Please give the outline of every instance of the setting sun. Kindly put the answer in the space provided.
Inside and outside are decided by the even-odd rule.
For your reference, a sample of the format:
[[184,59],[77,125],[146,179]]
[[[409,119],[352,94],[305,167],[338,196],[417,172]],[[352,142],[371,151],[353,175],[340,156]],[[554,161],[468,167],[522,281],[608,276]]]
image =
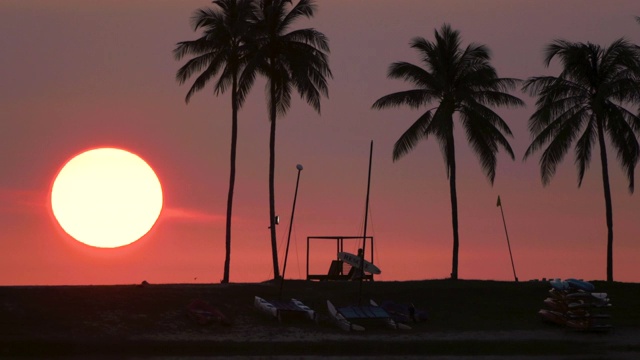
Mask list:
[[131,244],[146,234],[154,225],[162,209],[163,197],[161,185],[153,169],[140,157],[127,151],[113,148],[100,148],[81,153],[65,164],[57,175],[51,190],[51,205],[54,216],[64,231],[76,240],[88,245],[101,248],[113,248]]

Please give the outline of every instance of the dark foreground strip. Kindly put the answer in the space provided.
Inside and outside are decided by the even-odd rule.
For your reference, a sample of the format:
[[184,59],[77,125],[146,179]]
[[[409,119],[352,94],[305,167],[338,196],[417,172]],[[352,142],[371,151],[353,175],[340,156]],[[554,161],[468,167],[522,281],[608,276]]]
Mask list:
[[471,340],[449,341],[368,341],[364,340],[303,342],[223,342],[197,341],[120,341],[110,340],[108,341],[60,342],[46,341],[20,341],[10,342],[0,341],[0,357],[9,356],[44,357],[95,355],[100,356],[184,356],[188,355],[217,356],[262,356],[289,355],[293,356],[312,355],[373,355],[377,356],[390,355],[529,355],[534,356],[557,355],[603,354],[609,349],[596,344],[590,345],[583,342],[563,341],[481,341]]

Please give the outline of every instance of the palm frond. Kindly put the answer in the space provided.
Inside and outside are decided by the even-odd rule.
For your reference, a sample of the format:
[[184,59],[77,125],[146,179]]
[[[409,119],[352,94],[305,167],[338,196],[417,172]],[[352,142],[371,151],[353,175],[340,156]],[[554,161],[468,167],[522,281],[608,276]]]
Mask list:
[[312,18],[316,10],[316,6],[313,0],[299,0],[298,2],[284,17],[281,22],[280,31],[284,31],[294,22],[300,17],[303,16],[307,18]]
[[375,101],[371,108],[379,110],[385,108],[398,107],[405,105],[416,109],[427,104],[437,95],[426,89],[413,89],[394,93],[384,96]]
[[416,86],[424,88],[430,88],[434,90],[441,89],[442,86],[436,78],[432,74],[418,66],[407,62],[395,62],[390,65],[388,69],[387,77],[393,79],[399,79],[404,80],[413,84]]
[[573,43],[562,39],[557,39],[550,43],[544,50],[544,62],[545,66],[549,66],[553,58],[557,56],[561,56],[569,49],[575,48],[578,44]]
[[559,99],[553,102],[544,102],[540,103],[535,112],[531,116],[529,120],[529,131],[534,135],[538,133],[552,122],[557,120],[564,121],[576,112],[587,110],[587,106],[583,103],[581,98],[577,97],[566,97],[568,98]]
[[[291,105],[291,93],[292,87],[291,80],[291,76],[287,68],[280,63],[277,63],[270,77],[267,78],[267,82],[265,89],[268,101],[268,108],[275,107],[277,116],[280,117],[286,114]],[[271,94],[272,89],[270,83],[274,83],[273,94]]]
[[507,123],[496,113],[490,108],[486,106],[480,102],[477,102],[473,99],[469,99],[469,101],[465,101],[460,111],[465,112],[469,114],[474,113],[475,115],[473,118],[482,123],[488,126],[496,128],[501,132],[512,137],[512,133]]
[[515,90],[522,82],[522,80],[513,78],[499,78],[495,72],[495,69],[491,69],[487,70],[486,67],[482,67],[473,71],[468,71],[467,73],[460,77],[459,82],[466,85],[469,89],[478,90],[490,90],[500,92],[507,92]]
[[[292,85],[297,91],[300,95],[316,112],[321,113],[321,105],[320,100],[322,95],[317,86],[314,82],[310,76],[308,76],[308,72],[303,69],[302,76],[298,74],[298,70],[292,69]],[[323,83],[323,89],[326,89],[326,83]]]
[[524,161],[535,152],[544,146],[548,142],[552,141],[554,137],[566,127],[575,127],[580,128],[591,119],[590,114],[585,107],[576,106],[568,109],[564,112],[555,116],[548,116],[544,112],[536,111],[529,120],[529,129],[534,138],[531,144],[525,152]]
[[475,122],[471,119],[467,118],[467,115],[462,112],[460,117],[466,118],[466,122],[471,125],[465,126],[467,140],[476,154],[480,162],[482,169],[492,185],[494,183],[495,175],[495,170],[497,161],[495,153],[497,152],[497,148],[495,144],[488,140],[488,129],[473,125]]
[[549,76],[544,76],[540,77],[532,77],[526,80],[523,85],[522,90],[532,96],[539,96],[544,95],[552,100],[557,97],[567,96],[567,94],[588,94],[589,90],[588,88],[580,84],[565,78]]
[[473,98],[480,103],[498,107],[505,107],[509,108],[522,107],[526,104],[519,98],[510,94],[499,91],[479,91],[471,93]]
[[638,113],[634,113],[622,106],[613,104],[615,106],[616,106],[621,113],[623,117],[630,127],[635,133],[637,137],[640,137],[640,110],[639,108]]
[[495,180],[497,159],[496,154],[499,150],[499,146],[503,147],[513,160],[515,156],[512,149],[508,141],[500,130],[492,124],[486,121],[487,117],[482,107],[474,107],[464,106],[460,112],[461,119],[467,136],[467,140],[477,155],[480,162],[481,166],[492,185]]
[[597,137],[597,129],[595,121],[588,122],[582,135],[576,143],[575,152],[575,162],[578,168],[578,187],[581,186],[585,173],[589,166],[591,159],[592,149]]
[[460,56],[461,64],[462,68],[475,68],[479,66],[483,67],[487,66],[491,56],[491,52],[486,45],[472,43],[467,46]]
[[436,58],[436,49],[435,44],[427,40],[423,37],[414,37],[410,42],[410,47],[417,50],[421,54],[421,59],[427,66],[428,70],[432,71],[434,69],[431,65],[432,59]]
[[174,58],[177,60],[181,60],[183,58],[188,55],[198,56],[213,52],[217,52],[221,49],[212,47],[210,41],[206,37],[202,37],[195,40],[189,41],[185,41],[177,43],[176,47],[173,51]]
[[640,156],[640,145],[633,129],[628,119],[631,116],[638,118],[620,106],[610,104],[607,110],[608,116],[607,126],[606,130],[609,136],[609,138],[617,153],[617,157],[626,175],[629,182],[629,191],[633,194],[634,186],[634,171]]
[[259,71],[260,64],[256,62],[248,62],[245,66],[239,77],[238,82],[237,97],[238,95],[238,105],[241,107],[246,99],[250,90],[255,82],[256,77]]
[[429,136],[426,130],[430,123],[432,118],[432,110],[429,110],[421,115],[402,135],[396,142],[393,149],[393,161],[396,161],[411,151],[420,140]]
[[210,72],[212,67],[217,71],[222,65],[220,61],[217,61],[220,59],[219,54],[213,53],[208,53],[193,58],[189,60],[181,67],[180,67],[176,73],[176,80],[180,85],[187,81],[191,76],[204,70],[205,69],[209,69]]
[[202,27],[209,25],[215,20],[221,21],[221,17],[215,10],[208,8],[201,8],[195,10],[190,18],[190,22],[191,28],[195,31]]
[[214,86],[214,93],[216,96],[223,93],[232,86],[234,74],[237,76],[237,71],[231,66],[227,66],[223,68],[223,69]]
[[455,163],[455,149],[453,135],[454,124],[453,121],[453,115],[455,111],[455,104],[448,102],[441,102],[434,112],[431,122],[425,129],[426,134],[430,135],[432,134],[437,138],[445,164],[447,171],[447,178],[450,178],[452,169]]
[[223,64],[222,54],[208,54],[205,56],[197,57],[190,60],[182,67],[178,71],[176,76],[180,84],[184,83],[189,78],[194,74],[199,72],[204,68],[204,70],[196,79],[190,88],[185,98],[185,102],[188,104],[193,94],[204,88],[209,81],[218,73]]
[[[584,120],[584,112],[575,112],[558,127],[549,142],[540,159],[541,177],[544,185],[549,184],[551,179],[555,173],[558,164],[561,163],[569,148],[580,132],[581,126],[579,126]],[[530,154],[530,149],[533,145],[533,142],[529,149],[527,149],[526,154]]]
[[640,103],[640,87],[638,87],[640,76],[640,72],[624,71],[619,71],[614,78],[601,87],[602,91],[606,93],[610,99],[622,103]]
[[[308,28],[306,29],[301,29],[293,31],[287,34],[283,35],[283,40],[287,42],[294,43],[300,43],[309,44],[316,52],[321,53],[330,53],[329,41],[327,37],[322,33],[312,28]],[[322,51],[318,51],[319,48]]]

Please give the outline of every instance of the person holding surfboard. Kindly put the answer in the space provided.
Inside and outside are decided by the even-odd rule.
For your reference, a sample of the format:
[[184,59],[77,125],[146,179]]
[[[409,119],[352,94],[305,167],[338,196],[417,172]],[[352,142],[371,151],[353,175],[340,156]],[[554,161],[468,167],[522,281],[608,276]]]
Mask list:
[[[350,280],[354,281],[359,280],[362,276],[364,271],[357,266],[353,266],[351,272],[350,270],[351,275]],[[363,258],[363,249],[359,248],[357,252],[357,256],[360,260],[361,259]]]

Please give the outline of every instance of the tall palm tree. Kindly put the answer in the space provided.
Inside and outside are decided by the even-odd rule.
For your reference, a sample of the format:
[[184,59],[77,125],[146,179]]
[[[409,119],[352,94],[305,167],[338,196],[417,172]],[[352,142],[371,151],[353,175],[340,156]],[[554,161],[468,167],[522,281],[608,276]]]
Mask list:
[[312,28],[289,30],[295,21],[302,17],[312,18],[316,8],[313,0],[300,0],[294,5],[292,0],[258,0],[255,4],[252,32],[253,42],[242,81],[245,86],[251,86],[258,72],[267,79],[266,90],[268,102],[270,126],[269,171],[269,181],[270,229],[274,274],[274,278],[279,278],[275,221],[275,193],[274,189],[276,120],[278,116],[284,116],[291,106],[291,94],[294,89],[319,113],[321,95],[328,96],[327,78],[332,77],[328,62],[329,45],[326,36]]
[[396,62],[390,65],[387,77],[404,80],[411,83],[415,88],[390,94],[382,97],[373,104],[373,109],[381,109],[405,105],[415,109],[420,109],[427,106],[427,110],[404,132],[394,145],[393,154],[394,162],[411,151],[419,141],[433,135],[439,141],[446,166],[449,181],[453,232],[453,255],[451,279],[458,279],[458,253],[459,247],[456,178],[456,164],[454,142],[454,117],[455,113],[465,132],[469,143],[478,156],[483,170],[493,185],[497,161],[496,154],[501,146],[514,159],[513,152],[505,135],[512,135],[507,123],[490,108],[496,106],[523,106],[524,102],[506,92],[516,87],[517,79],[499,78],[494,68],[490,63],[489,49],[483,45],[471,44],[463,48],[459,32],[445,24],[439,31],[435,29],[435,43],[420,37],[413,38],[410,46],[418,51],[425,68],[406,62]]
[[575,43],[557,39],[546,47],[544,64],[548,67],[552,59],[558,57],[564,68],[558,76],[531,77],[524,84],[522,89],[537,97],[536,110],[529,119],[529,127],[533,140],[525,154],[525,159],[546,145],[539,162],[543,184],[548,184],[558,165],[563,159],[569,148],[575,142],[575,161],[578,171],[578,188],[581,184],[585,173],[589,165],[594,144],[597,140],[600,152],[608,233],[607,240],[607,281],[613,281],[613,220],[606,145],[606,137],[617,152],[617,156],[629,182],[629,191],[634,192],[634,170],[640,154],[640,147],[636,136],[640,133],[640,118],[622,105],[637,104],[640,100],[640,54],[639,49],[623,39],[618,39],[606,48],[590,43]]
[[238,125],[238,111],[244,101],[249,89],[247,86],[239,87],[239,81],[240,75],[246,60],[245,56],[249,19],[252,11],[251,0],[214,0],[215,9],[197,9],[190,20],[194,31],[202,30],[202,36],[195,40],[178,42],[173,52],[176,59],[180,60],[186,56],[193,56],[187,63],[178,70],[176,76],[177,81],[181,84],[185,83],[191,76],[198,74],[187,94],[185,100],[187,104],[194,93],[204,88],[206,84],[220,73],[219,77],[214,87],[214,93],[218,95],[231,88],[232,124],[230,163],[230,172],[226,219],[225,256],[223,283],[229,283],[232,208],[236,171],[236,152]]

